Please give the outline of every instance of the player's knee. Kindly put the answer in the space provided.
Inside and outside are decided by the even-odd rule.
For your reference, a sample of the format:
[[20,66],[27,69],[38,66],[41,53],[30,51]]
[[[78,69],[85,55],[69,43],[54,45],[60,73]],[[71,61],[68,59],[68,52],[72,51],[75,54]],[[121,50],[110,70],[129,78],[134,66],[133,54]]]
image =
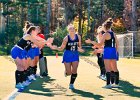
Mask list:
[[72,70],[73,75],[74,74],[77,74],[77,70]]
[[71,75],[73,73],[71,71],[67,71],[66,73],[67,75]]

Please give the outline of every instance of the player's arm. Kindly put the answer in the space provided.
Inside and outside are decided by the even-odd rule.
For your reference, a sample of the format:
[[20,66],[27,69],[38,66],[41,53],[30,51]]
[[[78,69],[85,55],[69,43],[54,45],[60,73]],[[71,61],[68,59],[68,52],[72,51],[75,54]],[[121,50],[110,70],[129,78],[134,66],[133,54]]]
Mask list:
[[28,34],[27,33],[24,37],[25,40],[31,40],[29,41],[34,42],[32,43],[38,46],[38,47],[42,47],[43,46],[42,42],[39,41],[30,35]]
[[53,42],[54,38],[49,38],[46,40],[38,36],[33,37],[40,42],[42,42],[42,44],[44,44],[45,46],[45,44],[49,47]]
[[68,39],[67,35],[63,40],[63,41],[60,47],[57,48],[58,51],[63,51],[66,46]]
[[[99,35],[99,38],[98,43],[100,43],[102,41],[103,35],[101,32]],[[104,45],[104,42],[103,45],[99,45],[98,48],[103,49]]]
[[78,37],[79,40],[78,45],[78,51],[80,52],[84,52],[83,48],[82,50],[81,40],[81,36],[79,34]]
[[78,35],[79,42],[78,43],[78,47],[81,48],[82,48],[81,43],[81,37],[82,36]]
[[102,38],[100,42],[98,43],[94,41],[89,40],[91,39],[85,40],[86,44],[87,43],[99,46],[102,46],[104,44],[106,37],[106,33],[105,33]]
[[118,51],[119,42],[117,37],[115,33],[114,34],[116,46],[117,53]]

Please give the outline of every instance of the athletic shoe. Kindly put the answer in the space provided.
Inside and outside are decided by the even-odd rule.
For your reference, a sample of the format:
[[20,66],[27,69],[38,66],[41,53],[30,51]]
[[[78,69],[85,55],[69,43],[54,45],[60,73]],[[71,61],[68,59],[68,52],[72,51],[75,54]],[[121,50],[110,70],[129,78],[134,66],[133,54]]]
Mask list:
[[28,80],[24,81],[28,84],[30,84],[32,83]]
[[122,87],[117,84],[112,84],[112,86],[111,84],[112,88],[119,88]]
[[24,89],[25,88],[22,88],[18,89],[18,92],[22,92]]
[[31,82],[25,81],[21,84],[24,86],[28,86],[30,83]]
[[99,78],[105,81],[106,81],[106,76],[104,75],[100,75]]
[[28,86],[28,83],[27,85],[25,81],[22,83],[21,83],[24,87]]
[[104,86],[103,88],[110,89],[113,87],[109,84],[109,85]]
[[28,75],[28,81],[31,82],[32,80],[31,74],[29,77]]
[[48,73],[44,72],[41,76],[48,76]]
[[40,76],[40,78],[43,78],[43,76]]
[[35,76],[33,74],[31,75],[30,76],[32,80],[36,80]]
[[74,89],[74,85],[72,84],[70,84],[69,87],[69,89]]
[[101,77],[102,80],[106,81],[106,77],[107,76],[103,75]]
[[35,78],[39,77],[40,75],[39,74],[35,74]]
[[24,88],[24,86],[20,83],[18,83],[18,85],[17,83],[15,87],[18,89]]

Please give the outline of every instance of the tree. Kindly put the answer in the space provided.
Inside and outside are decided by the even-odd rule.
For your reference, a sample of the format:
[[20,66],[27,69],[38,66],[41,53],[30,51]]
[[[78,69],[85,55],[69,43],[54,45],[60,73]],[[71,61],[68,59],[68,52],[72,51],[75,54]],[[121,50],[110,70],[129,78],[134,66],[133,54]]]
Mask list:
[[50,19],[51,15],[51,0],[48,0],[48,5],[47,12],[47,16],[46,21],[47,19],[46,28],[46,33],[49,34],[50,32],[50,21],[51,17]]
[[137,14],[136,10],[137,12],[136,7],[137,9],[136,4],[137,3],[136,0],[125,0],[124,5],[125,9],[124,10],[123,19],[124,17],[125,27],[128,29],[126,30],[136,31],[137,29]]

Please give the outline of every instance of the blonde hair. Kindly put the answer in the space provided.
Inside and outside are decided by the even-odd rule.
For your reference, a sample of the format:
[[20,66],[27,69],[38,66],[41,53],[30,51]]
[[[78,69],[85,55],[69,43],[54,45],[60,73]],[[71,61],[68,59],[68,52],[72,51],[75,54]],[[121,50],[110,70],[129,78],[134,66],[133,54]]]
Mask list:
[[72,27],[75,28],[73,24],[69,24],[67,27],[67,31],[68,30]]

